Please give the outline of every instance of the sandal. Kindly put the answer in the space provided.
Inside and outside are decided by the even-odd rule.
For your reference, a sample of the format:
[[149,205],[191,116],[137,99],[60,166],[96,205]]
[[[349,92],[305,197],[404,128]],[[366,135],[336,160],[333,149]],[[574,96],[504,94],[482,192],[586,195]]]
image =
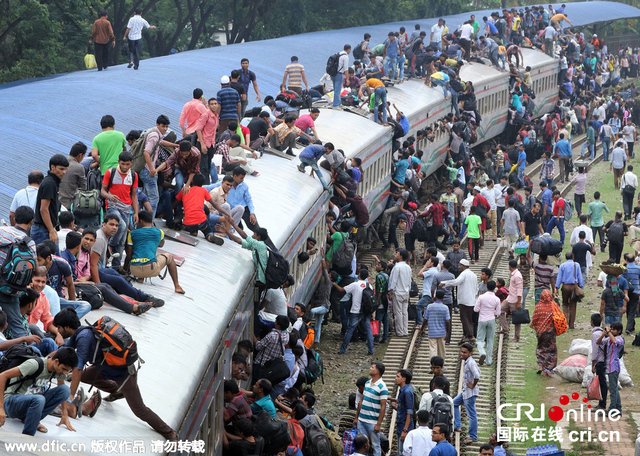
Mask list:
[[124,394],[122,392],[118,392],[116,393],[111,393],[105,398],[104,399],[105,402],[113,402],[124,398]]
[[43,433],[47,433],[48,431],[48,430],[42,423],[38,424],[37,431]]
[[97,411],[101,404],[102,400],[102,399],[101,395],[99,391],[96,391],[91,397],[89,400],[90,402],[91,408],[91,412],[89,413],[89,417],[92,418],[94,417]]
[[81,386],[77,392],[72,404],[76,406],[76,414],[75,418],[79,420],[82,416],[82,405],[84,404],[85,400],[85,394],[83,389]]
[[137,305],[137,309],[133,311],[132,310],[132,315],[139,316],[151,309],[152,305],[151,303],[138,303]]

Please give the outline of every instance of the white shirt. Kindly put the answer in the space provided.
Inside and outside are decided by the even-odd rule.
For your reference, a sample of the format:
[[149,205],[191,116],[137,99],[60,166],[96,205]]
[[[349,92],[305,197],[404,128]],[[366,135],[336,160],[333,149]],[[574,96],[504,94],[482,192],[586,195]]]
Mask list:
[[471,307],[475,306],[475,302],[477,293],[477,276],[468,267],[455,279],[441,282],[446,286],[456,286],[458,294],[458,302],[460,305],[471,306]]
[[428,456],[432,449],[437,445],[432,439],[432,430],[427,426],[421,426],[416,429],[410,431],[406,436],[403,445],[403,456]]
[[433,35],[431,42],[436,43],[441,42],[442,38],[442,35],[444,31],[444,26],[440,26],[436,24],[431,27],[431,32]]
[[22,206],[26,206],[31,207],[35,212],[37,198],[38,188],[30,185],[15,193],[14,197],[11,204],[10,209],[11,212],[15,212],[18,207]]
[[[461,28],[460,29],[460,38],[463,39],[470,40],[471,37],[474,32],[474,29],[472,25],[468,24],[463,24]],[[466,59],[469,56],[465,56]]]
[[287,304],[286,297],[282,289],[278,288],[279,289],[269,289],[266,293],[264,298],[267,302],[264,311],[272,314],[279,315],[287,315]]
[[631,171],[627,171],[622,177],[621,183],[620,187],[623,188],[627,185],[630,185],[637,189],[638,185],[638,179],[636,175],[632,172]]
[[272,127],[274,125],[275,125],[276,120],[276,116],[274,115],[272,110],[266,105],[264,105],[261,110],[261,112],[267,112],[269,115]]
[[485,188],[480,191],[481,195],[485,197],[490,205],[490,210],[496,210],[497,208],[497,200],[500,195],[500,192],[496,190],[495,186],[490,189],[489,189],[485,187]]
[[[431,408],[433,400],[433,393],[438,397],[444,395],[449,401],[451,405],[451,409],[454,409],[453,399],[449,396],[444,393],[442,389],[434,389],[433,392],[427,392],[423,394],[420,401],[419,410],[425,410],[431,413]],[[451,428],[453,428],[453,415],[450,424],[449,422]]]
[[470,193],[463,201],[463,212],[465,216],[465,217],[469,215],[470,209],[470,208],[473,204],[473,200],[474,198],[472,194]]
[[554,37],[556,33],[556,31],[554,27],[550,25],[551,26],[546,27],[545,29],[545,33],[544,35],[545,39],[552,40]]
[[142,38],[142,28],[149,28],[150,24],[144,19],[143,19],[141,15],[135,15],[129,19],[127,26],[128,29],[130,29],[129,33],[127,36],[129,40],[138,40]]
[[395,294],[402,296],[408,296],[410,291],[412,275],[411,267],[405,262],[401,261],[396,264],[393,268],[390,275],[388,289]]
[[359,280],[344,287],[345,292],[351,294],[352,298],[352,303],[350,313],[355,314],[360,313],[362,296],[364,290],[367,286],[367,282],[363,280]]
[[437,272],[441,271],[443,261],[445,261],[446,257],[438,250],[436,257],[439,259],[439,263],[437,267]]
[[[585,232],[585,241],[594,242],[592,230],[588,226],[584,225],[580,225],[573,229],[570,239],[570,243],[572,246],[579,241],[579,232]],[[587,252],[586,257],[586,263],[587,271],[592,267],[593,263],[592,254],[589,252]]]
[[636,131],[634,126],[632,125],[628,125],[624,127],[623,127],[622,131],[623,135],[623,138],[625,142],[634,142],[634,132]]
[[327,74],[329,73],[326,73],[321,77],[320,82],[324,88],[324,93],[327,93],[333,91],[333,83],[331,78],[332,77]]
[[[506,185],[504,186],[500,184],[495,184],[493,188],[496,192],[496,206],[499,207],[505,207],[505,200],[504,196],[506,195]],[[504,192],[503,194],[503,190],[504,188]]]
[[339,54],[338,74],[343,74],[348,71],[349,65],[349,56],[346,51],[342,50]]
[[603,289],[607,288],[606,287],[607,279],[607,274],[603,271],[601,271],[598,276],[597,280],[600,281],[601,281]]

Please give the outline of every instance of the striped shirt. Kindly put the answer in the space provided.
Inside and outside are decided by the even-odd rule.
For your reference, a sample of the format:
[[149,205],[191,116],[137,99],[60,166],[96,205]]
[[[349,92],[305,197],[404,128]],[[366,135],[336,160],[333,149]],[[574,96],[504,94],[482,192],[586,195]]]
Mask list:
[[383,380],[381,379],[374,383],[370,380],[365,384],[364,395],[361,406],[359,416],[359,421],[366,423],[375,425],[378,421],[381,410],[381,400],[388,400],[388,390]]
[[235,395],[226,408],[227,411],[233,422],[236,423],[242,419],[250,419],[253,414],[249,403],[246,396],[241,391]]
[[141,15],[135,15],[129,19],[127,26],[129,30],[129,34],[127,36],[129,40],[140,40],[142,37],[142,28],[149,28],[150,24],[144,19],[143,19]]
[[616,342],[614,343],[611,342],[610,338],[603,339],[602,342],[606,350],[606,373],[616,372],[620,372],[620,362],[619,355],[620,351],[624,349],[625,342],[623,337],[620,335],[616,337],[615,336]]
[[288,87],[292,87],[301,88],[302,86],[302,75],[304,71],[304,66],[297,62],[286,65],[285,72],[288,76]]
[[464,378],[464,382],[462,396],[463,394],[463,399],[468,399],[473,396],[479,396],[479,388],[477,385],[473,388],[469,388],[467,384],[469,383],[473,383],[475,379],[480,379],[481,373],[479,368],[475,361],[471,356],[465,362],[463,372]]
[[555,267],[546,263],[544,264],[533,262],[534,276],[534,289],[550,289],[551,285],[551,280],[554,274]]
[[[28,235],[25,232],[18,228],[9,226],[0,227],[0,264],[4,264],[7,256],[9,246],[18,240],[22,239]],[[37,257],[36,252],[36,245],[33,240],[29,240],[28,245],[34,259]]]

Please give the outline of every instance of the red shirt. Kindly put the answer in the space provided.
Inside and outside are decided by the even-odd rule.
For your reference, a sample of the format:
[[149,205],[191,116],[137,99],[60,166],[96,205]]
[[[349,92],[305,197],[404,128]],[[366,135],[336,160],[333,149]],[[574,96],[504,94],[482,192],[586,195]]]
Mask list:
[[[565,207],[565,203],[563,198],[559,198],[556,200],[554,200],[553,209],[552,213],[555,216],[561,215],[564,216]],[[561,211],[558,209],[561,209],[562,214],[558,213]]]
[[187,226],[197,225],[206,221],[207,218],[203,208],[205,201],[210,201],[211,197],[208,191],[202,187],[191,187],[186,195],[181,191],[176,195],[176,199],[183,202],[184,214],[183,224]]
[[[110,193],[117,196],[121,203],[128,205],[132,204],[131,194],[138,186],[138,178],[137,174],[131,170],[126,174],[121,174],[117,166],[116,168],[108,169],[103,178],[103,185],[106,185],[109,192]],[[116,173],[110,186],[112,170]],[[109,208],[110,202],[108,199],[106,202],[106,207]]]

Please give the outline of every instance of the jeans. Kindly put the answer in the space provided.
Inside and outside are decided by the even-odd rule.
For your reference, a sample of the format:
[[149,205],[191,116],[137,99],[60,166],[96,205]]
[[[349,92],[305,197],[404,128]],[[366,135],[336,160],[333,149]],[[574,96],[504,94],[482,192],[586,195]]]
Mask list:
[[547,226],[546,231],[547,233],[551,234],[554,228],[557,227],[560,234],[560,240],[562,244],[564,244],[565,236],[564,221],[564,217],[560,217],[552,216]]
[[385,75],[389,77],[391,79],[396,79],[396,73],[397,57],[392,57],[387,55],[384,59],[383,62],[384,71]]
[[422,296],[420,300],[416,304],[417,309],[416,316],[416,325],[423,325],[423,315],[426,308],[432,301],[432,297],[428,294]]
[[67,300],[63,298],[60,298],[60,308],[63,309],[67,307],[73,307],[78,315],[78,318],[81,318],[87,314],[91,309],[91,304],[85,301],[73,301]]
[[138,67],[142,52],[142,39],[134,40],[128,39],[128,45],[130,57],[130,62],[134,63],[136,70]]
[[610,401],[609,410],[617,410],[621,413],[621,402],[618,387],[618,382],[619,372],[611,372],[607,374],[609,390]]
[[373,456],[381,456],[380,435],[374,431],[375,424],[370,423],[366,423],[359,419],[357,423],[357,429],[359,434],[363,434],[368,437],[372,447],[373,451]]
[[333,105],[331,105],[335,108],[341,106],[341,95],[340,97],[342,87],[343,75],[342,73],[338,73],[331,78],[333,83],[334,92]]
[[[478,352],[480,356],[486,355],[486,364],[489,365],[492,363],[492,355],[494,339],[495,329],[496,324],[494,319],[489,321],[479,322],[478,325],[478,336],[476,341],[478,348]],[[486,344],[486,350],[484,349]]]
[[606,367],[605,362],[598,362],[595,366],[595,374],[599,377],[601,395],[602,399],[599,401],[598,406],[602,408],[606,408],[606,404],[608,389],[606,371]]
[[44,418],[58,406],[67,399],[70,394],[70,388],[66,385],[61,385],[53,388],[49,388],[44,394],[32,394],[28,395],[16,394],[7,398],[4,403],[5,410],[8,417],[24,420],[23,434],[34,436],[40,421]]
[[431,82],[434,84],[443,88],[444,96],[446,99],[448,96],[447,83],[448,82],[443,80],[437,79],[431,79]]
[[377,309],[375,317],[380,323],[380,334],[382,337],[378,336],[373,339],[376,341],[385,342],[389,336],[389,323],[388,308],[388,304],[386,300],[384,300],[382,306],[384,307],[381,309]]
[[0,292],[0,306],[7,315],[8,328],[11,332],[12,338],[16,338],[28,335],[22,324],[22,317],[20,310],[19,300],[18,296],[11,296]]
[[456,116],[460,117],[460,111],[458,103],[459,101],[459,94],[451,89],[451,93],[452,97],[451,100],[451,104],[455,112]]
[[517,170],[518,174],[518,178],[523,187],[525,186],[524,180],[525,170],[524,168],[518,168]]
[[468,436],[473,440],[477,440],[477,429],[478,425],[476,409],[476,395],[464,400],[461,393],[454,398],[454,425],[455,429],[461,429],[461,423],[460,406],[464,404],[469,420]]
[[325,315],[329,312],[328,308],[324,306],[319,306],[310,310],[311,316],[315,317],[315,332],[314,343],[320,343],[320,338],[323,320]]
[[141,181],[143,182],[144,190],[148,198],[151,205],[154,219],[157,210],[159,199],[158,187],[157,183],[158,179],[157,173],[155,176],[150,176],[150,172],[147,168],[143,168],[138,174]]
[[374,121],[379,123],[378,113],[380,102],[382,102],[383,106],[383,123],[387,123],[387,94],[385,86],[380,86],[375,89],[374,94]]
[[181,171],[182,170],[176,169],[174,171],[174,175],[176,182],[176,189],[179,191],[183,188],[185,180],[184,176]]
[[370,321],[370,317],[366,316],[361,313],[349,313],[349,322],[347,330],[345,334],[343,342],[339,352],[341,353],[345,353],[350,341],[353,334],[360,323],[363,319],[365,322],[365,329],[367,337],[367,345],[369,354],[374,354],[373,341],[373,337],[371,332]]
[[42,341],[39,343],[34,343],[30,345],[38,351],[39,351],[42,356],[47,356],[58,349],[57,345],[53,339],[46,337],[42,337]]
[[621,315],[605,315],[605,324],[608,325],[609,325],[615,322],[620,322],[623,320],[622,319]]
[[602,139],[603,155],[603,161],[607,162],[608,160],[609,162],[609,157],[611,138],[609,137]]
[[134,299],[139,302],[148,302],[148,295],[140,290],[133,287],[115,270],[108,268],[99,268],[99,274],[100,282],[109,284],[117,293],[122,294]]
[[319,170],[318,164],[314,159],[310,158],[303,157],[299,157],[301,163],[300,167],[303,171],[308,165],[313,170],[320,181],[324,189],[328,191],[328,187],[321,172]]
[[595,145],[591,143],[587,142],[585,142],[582,147],[581,152],[581,156],[584,157],[586,147],[587,148],[588,148],[590,154],[590,158],[592,161],[595,157]]
[[157,213],[159,214],[163,214],[169,228],[174,222],[174,215],[173,202],[175,193],[174,190],[167,190],[160,195]]
[[[526,300],[529,290],[529,288],[523,288],[522,301],[521,300],[522,308],[523,309],[527,308],[526,307]],[[583,275],[583,278],[586,278],[586,275]]]
[[[49,239],[49,233],[48,229],[44,226],[40,226],[33,224],[31,228],[30,235],[33,240],[37,245],[41,243],[45,240]],[[58,243],[56,243],[57,249],[56,254],[59,255],[60,253]]]
[[638,304],[640,296],[639,294],[634,292],[635,293],[629,293],[629,301],[627,304],[627,310],[626,314],[627,316],[627,320],[626,331],[631,332],[635,332],[635,318],[637,314]]
[[622,197],[623,207],[625,217],[629,217],[630,218],[633,211],[634,204],[635,190],[634,192],[629,194],[629,193],[623,191],[622,193]]
[[119,210],[114,208],[109,208],[107,211],[107,215],[112,214],[116,215],[119,220],[119,225],[116,233],[109,241],[109,245],[120,255],[117,257],[113,257],[111,265],[115,269],[119,269],[124,259],[123,255],[124,253],[124,247],[127,235],[128,220],[130,216],[125,217],[125,214]]
[[399,74],[398,78],[401,82],[404,78],[404,68],[406,59],[404,56],[400,56],[397,58],[397,62],[399,70]]

